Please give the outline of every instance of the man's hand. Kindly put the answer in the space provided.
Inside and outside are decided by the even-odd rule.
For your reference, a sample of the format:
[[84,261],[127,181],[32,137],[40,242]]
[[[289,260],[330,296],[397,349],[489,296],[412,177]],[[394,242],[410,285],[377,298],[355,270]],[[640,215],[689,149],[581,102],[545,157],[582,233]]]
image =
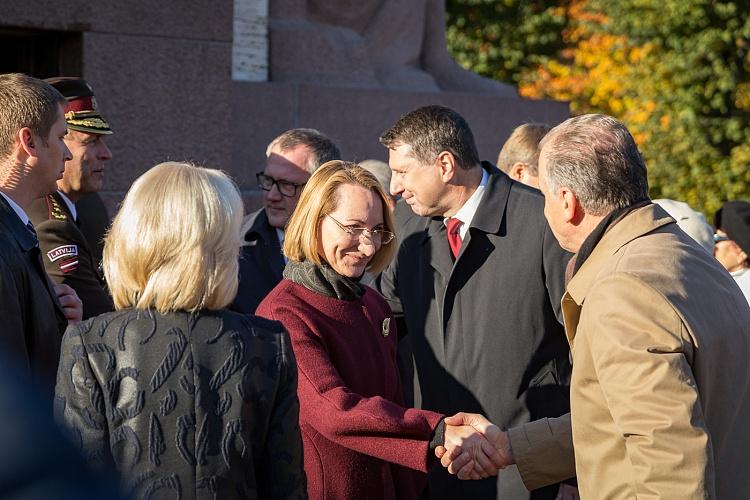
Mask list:
[[[478,479],[482,477],[487,477],[488,465],[485,460],[489,458],[492,463],[489,467],[495,470],[491,475],[496,475],[498,469],[503,469],[509,465],[515,463],[507,433],[502,431],[483,416],[478,414],[459,413],[445,419],[446,429],[446,447],[438,447],[435,451],[437,457],[441,459],[441,464],[446,467],[451,474],[456,474],[461,479]],[[455,448],[449,450],[448,429],[454,426],[469,426],[477,432],[481,433],[492,446],[491,450],[485,448],[483,456],[473,455],[475,449],[462,446],[460,450]],[[479,441],[480,447],[484,442]],[[485,475],[480,474],[480,469]]]
[[78,323],[82,320],[82,302],[79,298],[74,289],[67,285],[63,284],[55,284],[54,288],[61,306],[63,310],[65,317],[68,321],[68,325],[74,325]]
[[483,479],[497,474],[497,469],[492,462],[499,455],[489,441],[472,427],[467,425],[453,425],[445,424],[444,447],[438,447],[441,451],[436,450],[436,454],[441,460],[441,464],[448,468],[452,474],[458,474],[461,479]]

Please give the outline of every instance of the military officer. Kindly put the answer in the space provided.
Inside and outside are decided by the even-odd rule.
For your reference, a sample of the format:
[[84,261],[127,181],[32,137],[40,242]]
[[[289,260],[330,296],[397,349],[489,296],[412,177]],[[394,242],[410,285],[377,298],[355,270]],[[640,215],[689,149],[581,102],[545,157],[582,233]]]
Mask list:
[[92,88],[84,79],[72,77],[57,77],[45,80],[66,98],[65,114],[68,130],[64,140],[72,155],[72,159],[67,160],[62,178],[57,181],[57,191],[34,201],[29,214],[37,233],[43,260],[47,273],[54,282],[67,284],[75,290],[83,303],[83,319],[113,310],[113,305],[99,270],[99,261],[82,231],[76,203],[86,195],[98,192],[102,187],[106,162],[113,157],[105,142],[105,137],[112,134],[110,126],[100,114]]

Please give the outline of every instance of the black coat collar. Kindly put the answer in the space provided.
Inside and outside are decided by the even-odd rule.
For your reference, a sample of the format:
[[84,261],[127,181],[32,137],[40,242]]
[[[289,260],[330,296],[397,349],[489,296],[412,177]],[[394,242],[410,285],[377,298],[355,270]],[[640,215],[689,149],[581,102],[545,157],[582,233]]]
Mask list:
[[[504,216],[512,181],[509,177],[489,162],[482,162],[482,168],[490,174],[485,190],[469,229],[475,228],[486,233],[495,233],[499,232]],[[445,238],[444,217],[431,217],[425,240],[433,236]]]
[[[482,168],[489,173],[489,179],[479,205],[470,225],[456,261],[460,260],[471,242],[473,229],[486,233],[494,234],[499,233],[502,223],[512,182],[509,177],[487,161],[482,162]],[[430,221],[422,243],[426,245],[432,237],[437,240],[432,246],[432,254],[431,263],[438,271],[447,276],[451,273],[454,263],[447,241],[447,237],[443,217],[432,217]]]
[[273,274],[280,280],[281,280],[285,263],[281,250],[281,246],[276,229],[270,225],[267,214],[264,208],[250,215],[252,221],[248,230],[245,235],[245,240],[249,246],[261,246],[267,253],[268,260]]

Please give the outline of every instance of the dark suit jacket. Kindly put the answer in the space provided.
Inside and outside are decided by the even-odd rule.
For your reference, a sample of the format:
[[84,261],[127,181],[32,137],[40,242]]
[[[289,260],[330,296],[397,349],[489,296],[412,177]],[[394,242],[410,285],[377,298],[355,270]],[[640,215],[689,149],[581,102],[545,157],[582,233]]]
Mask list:
[[69,285],[75,290],[83,304],[83,320],[115,309],[98,268],[99,264],[89,246],[88,242],[76,223],[60,194],[56,192],[34,201],[28,214],[34,224],[38,237],[43,262],[47,273],[54,282]]
[[7,357],[15,360],[22,372],[41,385],[51,401],[60,350],[60,342],[67,323],[52,285],[44,270],[35,237],[24,225],[5,199],[0,195],[0,348],[6,352]]
[[251,221],[251,226],[245,236],[245,244],[241,250],[239,273],[239,286],[237,295],[229,309],[239,312],[253,314],[260,303],[265,297],[281,280],[285,263],[276,230],[269,225],[265,209],[261,209],[248,216]]
[[[409,207],[401,202],[396,212],[401,242],[396,258],[381,276],[380,288],[396,314],[403,318],[415,359],[418,387],[414,402],[423,408],[450,415],[460,411],[482,413],[501,427],[508,427],[549,415],[559,416],[568,410],[569,354],[562,326],[558,320],[561,298],[564,288],[564,268],[570,256],[559,247],[543,216],[543,198],[539,191],[515,182],[486,162],[483,166],[492,173],[454,266],[442,217],[426,218],[414,215]],[[500,472],[498,479],[461,482],[437,467],[430,473],[430,493],[433,498],[486,498],[525,499],[530,497],[514,466]],[[553,498],[557,488],[537,492],[530,498]]]
[[107,208],[99,193],[93,193],[83,197],[75,203],[78,214],[78,226],[81,232],[85,237],[93,256],[93,261],[98,264],[102,261],[103,247],[103,239],[108,228],[111,222],[111,219]]
[[279,323],[226,311],[176,312],[164,314],[128,309],[98,316],[68,329],[63,340],[56,394],[55,414],[74,433],[87,458],[96,466],[113,460],[133,498],[248,499],[304,499],[306,490],[302,459],[296,362],[288,335]]

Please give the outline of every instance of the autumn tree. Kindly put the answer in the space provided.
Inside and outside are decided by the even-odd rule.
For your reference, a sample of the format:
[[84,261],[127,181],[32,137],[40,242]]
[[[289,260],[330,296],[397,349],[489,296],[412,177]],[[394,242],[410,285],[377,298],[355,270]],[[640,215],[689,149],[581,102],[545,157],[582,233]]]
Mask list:
[[708,0],[621,0],[614,2],[603,0],[574,0],[565,4],[547,2],[565,22],[561,31],[561,48],[556,52],[533,56],[534,65],[521,65],[507,81],[518,82],[521,95],[533,98],[550,98],[570,101],[572,113],[599,112],[610,114],[622,120],[634,134],[648,166],[652,197],[667,197],[683,200],[710,216],[725,199],[750,198],[750,56],[750,5],[746,2],[723,2]]

